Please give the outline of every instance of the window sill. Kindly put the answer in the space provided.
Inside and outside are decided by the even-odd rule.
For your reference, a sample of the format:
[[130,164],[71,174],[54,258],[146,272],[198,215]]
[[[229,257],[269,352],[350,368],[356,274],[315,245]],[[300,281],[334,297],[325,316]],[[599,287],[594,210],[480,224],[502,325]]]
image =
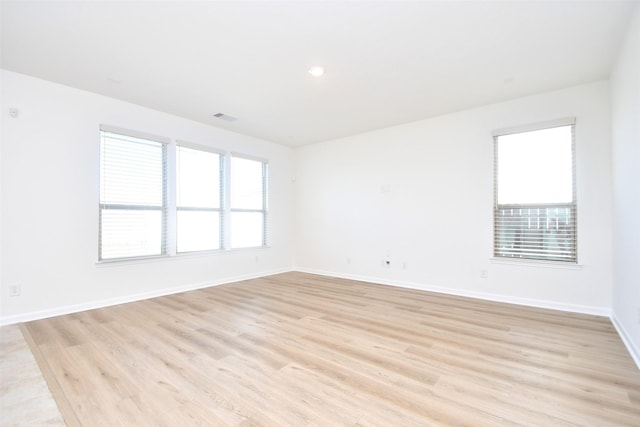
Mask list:
[[183,260],[191,258],[201,258],[205,257],[229,255],[244,252],[259,250],[271,249],[271,246],[256,246],[258,247],[239,248],[215,250],[186,252],[169,255],[164,255],[133,258],[96,261],[95,266],[99,268],[118,267],[131,265]]
[[579,270],[583,268],[582,264],[577,264],[569,263],[558,261],[549,261],[525,259],[509,258],[503,258],[491,257],[490,262],[494,264],[515,265],[538,268],[550,268],[572,270]]
[[96,267],[115,267],[136,264],[141,264],[157,262],[170,259],[171,257],[167,255],[159,255],[157,256],[139,257],[122,259],[100,260],[95,262]]

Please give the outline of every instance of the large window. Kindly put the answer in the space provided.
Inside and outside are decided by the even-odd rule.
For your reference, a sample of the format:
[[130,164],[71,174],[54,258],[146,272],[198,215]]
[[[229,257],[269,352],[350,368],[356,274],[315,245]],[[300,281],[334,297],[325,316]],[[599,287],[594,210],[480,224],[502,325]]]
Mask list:
[[494,257],[570,262],[577,263],[577,214],[576,201],[574,123],[573,119],[567,119],[514,131],[499,131],[494,134],[495,200],[494,205]]
[[103,260],[159,255],[166,254],[166,143],[159,138],[130,136],[107,128],[101,128],[100,197],[99,259]]
[[267,198],[267,163],[263,161],[234,156],[231,159],[231,247],[236,248],[265,246],[266,242]]
[[177,252],[185,252],[218,249],[222,248],[222,200],[223,195],[222,186],[223,156],[218,153],[201,150],[178,145],[176,157],[177,171],[177,216],[176,220],[177,234]]
[[102,125],[100,131],[99,261],[106,261],[158,256],[171,256],[183,253],[267,246],[267,162],[184,142],[173,142],[168,139]]

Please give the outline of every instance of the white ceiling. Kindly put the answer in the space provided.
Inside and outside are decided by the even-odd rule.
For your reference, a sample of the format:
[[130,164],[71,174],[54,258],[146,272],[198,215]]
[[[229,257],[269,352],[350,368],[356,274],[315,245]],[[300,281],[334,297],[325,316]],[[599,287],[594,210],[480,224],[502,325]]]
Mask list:
[[[2,1],[2,68],[113,97],[230,130],[287,145],[296,146],[346,136],[530,94],[607,78],[628,24],[631,10],[639,1],[486,1],[376,2],[354,1],[329,2],[309,1],[282,2],[266,1],[188,2]],[[323,78],[313,78],[306,70],[317,64],[327,69]],[[231,123],[212,117],[221,112],[238,118]]]

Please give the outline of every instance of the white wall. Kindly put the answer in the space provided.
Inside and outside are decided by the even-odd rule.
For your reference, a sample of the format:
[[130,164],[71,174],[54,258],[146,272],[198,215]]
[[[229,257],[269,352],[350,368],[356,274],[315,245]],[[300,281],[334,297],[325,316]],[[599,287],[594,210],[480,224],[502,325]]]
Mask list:
[[[610,314],[612,277],[611,254],[611,192],[609,94],[607,81],[537,95],[296,149],[296,174],[297,220],[296,267],[302,270],[422,288],[599,314]],[[576,117],[579,269],[544,268],[491,262],[492,248],[492,130],[500,128],[561,118]],[[392,264],[387,268],[381,264],[388,257]],[[488,279],[481,278],[481,270],[488,271]]]
[[[0,323],[8,323],[30,318],[187,288],[291,269],[293,248],[290,225],[293,221],[293,151],[286,147],[226,131],[109,98],[2,70],[2,144],[1,149],[2,243]],[[97,265],[99,125],[103,123],[261,157],[270,160],[270,200],[269,233],[271,247],[266,249],[239,250],[217,255],[185,256],[142,263],[117,263]],[[9,298],[9,285],[21,284],[22,296]],[[9,118],[9,108],[19,108],[19,118]]]
[[[607,315],[612,303],[612,215],[609,89],[604,81],[488,106],[292,150],[285,147],[211,127],[127,103],[2,70],[1,223],[2,238],[0,324],[8,322],[199,286],[296,268],[304,270],[497,299]],[[270,248],[191,257],[187,256],[144,263],[96,265],[98,214],[98,126],[100,122],[267,158],[271,161]],[[578,202],[579,206],[579,269],[554,269],[491,262],[492,232],[492,129],[567,117],[577,117]],[[21,284],[22,296],[9,298],[7,291],[12,284]],[[7,115],[10,107],[19,108],[20,116],[14,120]],[[382,261],[388,258],[392,266],[383,268]],[[486,279],[479,277],[483,269],[489,273]],[[289,179],[297,174],[295,185]]]
[[613,318],[635,357],[637,363],[640,367],[640,76],[640,6],[637,5],[628,33],[617,60],[611,79],[612,104],[613,178],[614,223],[613,254]]

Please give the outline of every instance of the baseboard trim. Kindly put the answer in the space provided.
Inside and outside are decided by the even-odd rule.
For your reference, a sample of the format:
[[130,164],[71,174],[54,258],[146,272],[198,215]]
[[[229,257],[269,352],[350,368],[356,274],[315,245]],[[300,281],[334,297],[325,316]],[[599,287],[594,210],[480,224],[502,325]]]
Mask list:
[[601,316],[610,318],[617,332],[630,354],[636,365],[640,370],[640,351],[633,342],[625,329],[609,308],[560,303],[551,301],[515,297],[434,286],[421,283],[392,280],[376,277],[351,274],[299,267],[277,269],[251,274],[223,278],[211,281],[197,283],[162,289],[119,297],[37,311],[11,316],[0,317],[0,326],[4,326],[105,307],[137,301],[220,285],[294,271],[372,283],[453,295],[526,306]]
[[294,271],[379,284],[427,291],[520,305],[602,316],[611,318],[619,333],[638,364],[638,350],[630,346],[630,342],[623,329],[612,316],[611,310],[607,308],[560,303],[551,301],[512,297],[494,294],[468,291],[459,289],[445,288],[421,283],[392,280],[371,276],[365,276],[300,267],[276,269],[252,274],[228,277],[215,280],[163,289],[85,303],[32,312],[11,316],[0,317],[0,326],[13,324],[111,306],[193,290],[230,283]]
[[17,315],[0,317],[0,326],[3,326],[36,320],[68,314],[132,302],[163,296],[220,285],[230,283],[273,275],[293,271],[289,268],[282,268],[251,274],[237,276],[227,277],[215,280],[178,286],[107,299],[93,301],[85,303],[70,305],[43,310],[30,312]]
[[614,312],[611,317],[611,321],[618,333],[618,334],[629,352],[639,370],[640,368],[640,349],[636,346],[623,326],[617,319]]
[[604,307],[600,307],[561,303],[552,301],[513,297],[489,293],[475,292],[464,290],[434,286],[421,283],[384,279],[379,277],[355,275],[300,267],[297,267],[292,270],[305,273],[314,274],[330,277],[334,277],[385,285],[426,291],[473,298],[485,300],[539,308],[543,308],[563,311],[607,317],[611,318],[611,309]]

